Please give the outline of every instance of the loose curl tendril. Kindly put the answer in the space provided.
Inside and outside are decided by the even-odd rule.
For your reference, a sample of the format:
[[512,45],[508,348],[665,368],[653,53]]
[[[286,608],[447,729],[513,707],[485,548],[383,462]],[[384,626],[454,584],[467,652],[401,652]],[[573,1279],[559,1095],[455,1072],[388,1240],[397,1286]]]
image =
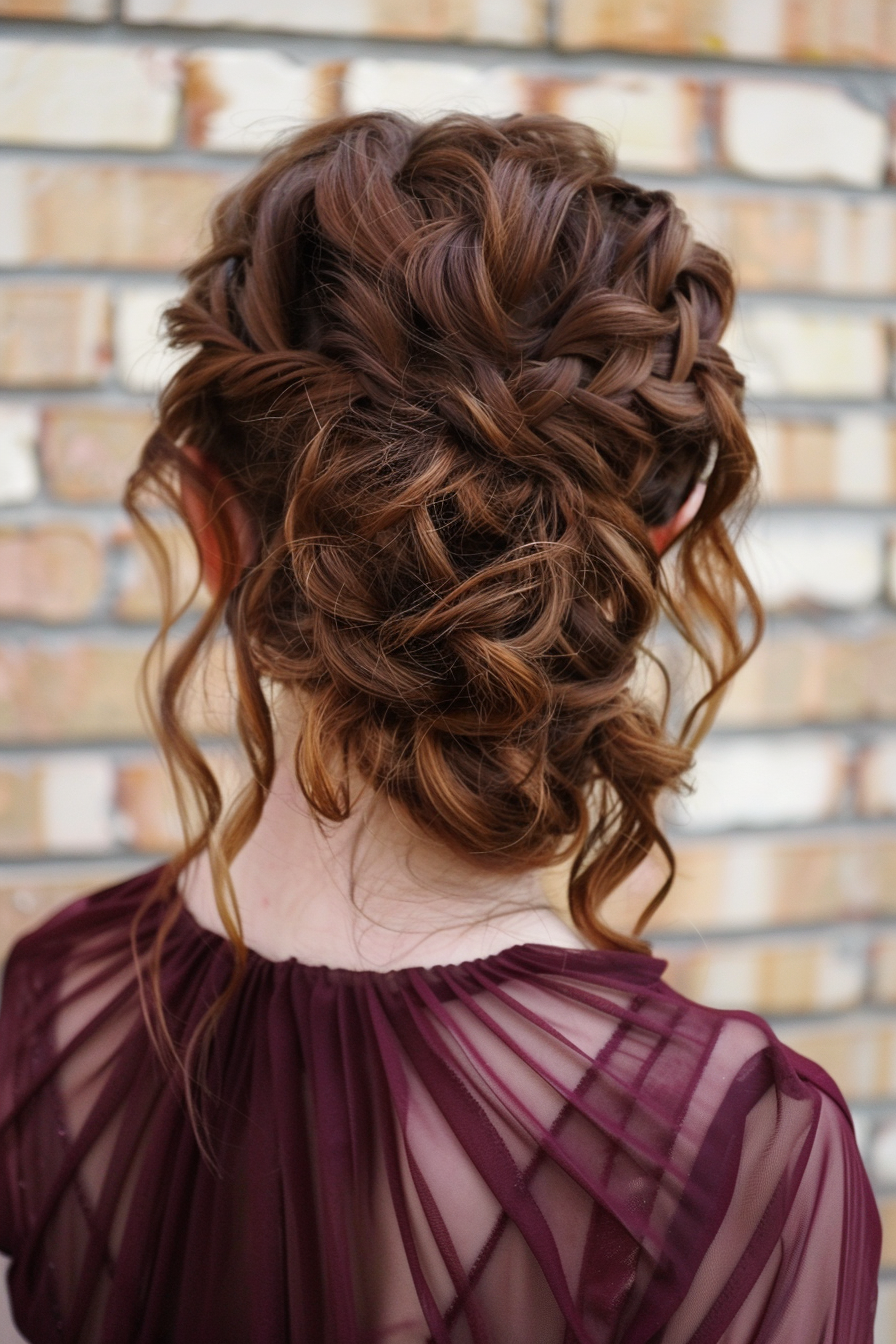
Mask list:
[[[166,315],[171,345],[188,353],[161,397],[159,424],[128,487],[127,502],[144,534],[152,533],[141,500],[154,491],[178,508],[177,481],[185,471],[204,487],[179,445],[197,446],[257,519],[261,549],[232,592],[220,594],[167,666],[154,708],[159,735],[182,798],[191,797],[201,820],[168,870],[158,898],[177,902],[174,879],[195,854],[209,848],[221,912],[236,949],[233,991],[246,953],[227,868],[258,820],[275,768],[269,682],[300,691],[306,714],[294,761],[299,784],[320,819],[347,814],[349,766],[438,839],[485,864],[518,870],[570,858],[569,910],[580,932],[597,945],[645,950],[639,933],[671,883],[675,860],[656,818],[660,795],[679,786],[724,688],[757,641],[762,614],[729,535],[733,507],[749,496],[756,464],[742,414],[743,380],[720,342],[735,296],[728,262],[694,238],[672,196],[618,178],[606,143],[588,128],[553,116],[447,117],[426,125],[384,112],[328,121],[283,143],[214,212],[211,243],[187,271],[188,290]],[[187,685],[225,621],[236,659],[238,729],[251,769],[251,785],[226,818],[215,777],[183,719]],[[632,677],[662,613],[694,648],[710,687],[673,738],[664,713],[634,695]],[[658,845],[670,872],[631,936],[612,929],[600,915],[604,899]],[[647,528],[668,522],[699,478],[706,478],[706,497],[676,550],[672,572],[654,555]],[[237,554],[223,514],[215,522],[225,554]],[[752,633],[741,636],[739,610],[752,617]],[[178,614],[169,603],[161,639]]]

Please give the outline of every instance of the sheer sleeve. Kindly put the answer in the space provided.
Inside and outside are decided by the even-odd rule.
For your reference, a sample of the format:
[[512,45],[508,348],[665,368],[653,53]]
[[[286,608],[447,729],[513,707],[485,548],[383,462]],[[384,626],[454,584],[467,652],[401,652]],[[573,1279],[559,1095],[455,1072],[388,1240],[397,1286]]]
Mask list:
[[119,919],[94,920],[84,928],[85,900],[75,903],[14,947],[5,970],[0,1005],[0,1254],[13,1257],[8,1281],[19,1327],[27,1339],[41,1340],[60,1334],[71,1315],[85,1275],[95,1259],[93,1310],[98,1313],[109,1287],[116,1228],[103,1226],[96,1216],[125,1113],[113,1093],[132,1087],[134,1070],[152,1076],[152,1060],[146,1051],[135,1051],[130,1066],[123,1060],[124,1044],[142,1018],[133,967],[129,925]]
[[852,1122],[840,1092],[822,1069],[775,1043],[778,1067],[775,1086],[766,1090],[746,1116],[739,1164],[729,1206],[683,1301],[662,1337],[666,1344],[871,1344],[877,1291],[876,1274],[881,1245],[880,1224],[853,1133]]
[[[15,1099],[13,1049],[16,1035],[13,1005],[14,989],[10,982],[15,976],[10,974],[10,968],[4,965],[0,969],[0,1065],[0,1119],[13,1114]],[[0,1256],[11,1256],[16,1240],[16,1220],[14,1210],[14,1199],[17,1181],[14,1169],[16,1147],[13,1126],[8,1123],[0,1126]]]
[[[760,1018],[709,1009],[681,997],[662,981],[663,963],[637,955],[527,945],[461,965],[372,973],[272,962],[250,953],[244,982],[217,1025],[209,1064],[204,1128],[215,1165],[201,1151],[177,1081],[159,1064],[142,1015],[130,933],[155,878],[151,873],[69,907],[21,942],[10,959],[0,1014],[0,1251],[11,1255],[10,1292],[19,1329],[32,1344],[290,1344],[827,1344],[871,1344],[881,1225],[842,1097],[824,1072],[784,1047]],[[182,912],[168,933],[161,985],[170,1023],[187,1038],[231,977],[230,947]],[[155,935],[148,919],[139,925],[138,954]]]

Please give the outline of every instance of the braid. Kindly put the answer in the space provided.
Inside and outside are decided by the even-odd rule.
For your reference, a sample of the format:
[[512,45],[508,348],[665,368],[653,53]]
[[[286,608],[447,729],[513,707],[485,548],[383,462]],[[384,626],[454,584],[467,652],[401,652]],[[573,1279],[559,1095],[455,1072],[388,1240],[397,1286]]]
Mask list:
[[[240,494],[262,529],[260,557],[210,615],[163,685],[160,716],[171,759],[201,797],[210,790],[177,709],[191,667],[225,615],[238,656],[238,724],[254,773],[254,785],[222,832],[222,854],[232,857],[256,821],[275,766],[266,681],[301,691],[306,713],[294,760],[300,785],[321,818],[347,815],[349,768],[402,807],[428,832],[485,864],[522,869],[571,857],[570,908],[580,930],[595,942],[644,947],[601,921],[603,899],[657,844],[674,861],[655,816],[662,792],[679,786],[724,685],[748,654],[738,632],[738,603],[760,613],[723,521],[753,481],[755,461],[742,416],[743,380],[719,342],[734,303],[731,271],[721,255],[696,242],[673,197],[619,180],[603,140],[585,127],[544,115],[491,120],[455,115],[425,126],[392,114],[375,114],[327,122],[287,142],[217,208],[211,246],[188,271],[188,293],[168,313],[171,342],[191,353],[162,396],[160,426],[132,483],[131,496],[184,466],[178,443],[198,446]],[[691,714],[684,739],[670,738],[662,712],[635,696],[632,681],[652,629],[664,611],[706,664],[711,690]],[[701,510],[678,549],[678,575],[671,582],[651,547],[647,529],[673,517],[713,452],[719,453]],[[212,842],[218,825],[207,806],[205,828],[185,854]]]

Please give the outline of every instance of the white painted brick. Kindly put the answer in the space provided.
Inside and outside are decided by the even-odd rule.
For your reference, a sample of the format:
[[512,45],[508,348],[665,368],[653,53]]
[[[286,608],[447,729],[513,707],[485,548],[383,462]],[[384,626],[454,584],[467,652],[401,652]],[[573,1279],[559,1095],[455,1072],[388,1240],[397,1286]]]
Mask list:
[[[0,1293],[0,1340],[5,1344],[27,1344],[23,1336],[19,1334],[12,1319],[11,1310],[8,1295],[4,1288]],[[10,1261],[6,1256],[0,1255],[0,1281],[5,1285],[10,1265]]]
[[388,109],[423,116],[434,116],[446,111],[456,110],[494,116],[509,115],[525,107],[525,85],[514,71],[502,67],[483,69],[459,63],[412,60],[380,60],[364,57],[350,62],[345,73],[343,88],[343,104],[346,112],[355,113],[376,109]]
[[896,733],[884,733],[862,753],[859,763],[858,782],[858,796],[860,810],[867,815],[896,815]]
[[836,498],[847,502],[864,503],[883,503],[890,498],[891,471],[890,450],[890,421],[879,414],[858,410],[838,416],[836,424],[834,463]]
[[776,59],[782,54],[786,16],[785,0],[749,0],[748,4],[741,0],[724,0],[720,6],[718,38],[724,50],[731,55],[757,59]]
[[37,446],[39,429],[37,411],[32,407],[14,404],[0,405],[0,504],[20,504],[31,500],[38,493],[40,482],[37,460]]
[[545,6],[542,0],[431,0],[419,4],[404,0],[330,0],[325,4],[317,0],[256,0],[251,5],[244,0],[124,0],[124,17],[132,23],[161,23],[280,30],[298,32],[491,42],[503,45],[527,45],[543,39],[545,26]]
[[538,43],[544,39],[545,27],[545,9],[540,0],[474,0],[470,37],[482,42],[492,42],[503,45],[526,45]]
[[256,0],[249,6],[245,0],[124,0],[123,17],[132,23],[177,23],[203,27],[269,28],[275,30],[352,34],[368,32],[373,27],[374,7],[373,0],[330,0],[324,5],[318,0]]
[[760,480],[763,496],[773,498],[781,493],[783,477],[782,468],[782,435],[780,422],[771,416],[761,414],[757,414],[748,418],[748,431],[755,450],[759,466]]
[[616,147],[620,164],[628,170],[666,170],[676,172],[692,172],[698,165],[697,133],[700,113],[700,93],[690,82],[663,75],[632,73],[608,73],[586,83],[559,87],[551,107],[560,114],[592,126],[610,139]]
[[751,578],[765,604],[773,609],[808,605],[847,609],[866,606],[880,596],[883,586],[884,541],[879,526],[867,518],[816,515],[799,517],[763,514],[751,520],[741,542],[741,554]]
[[890,1185],[896,1184],[896,1118],[888,1121],[878,1128],[873,1137],[870,1146],[870,1166],[873,1177],[879,1182]]
[[314,67],[300,64],[277,52],[219,48],[207,48],[192,51],[187,58],[187,102],[190,139],[193,144],[212,150],[236,152],[257,152],[267,147],[274,137],[288,130],[296,130],[322,113],[318,75]]
[[718,921],[721,926],[729,928],[754,927],[772,922],[775,885],[774,874],[774,853],[768,845],[749,839],[730,842],[724,852],[722,877],[718,894]]
[[158,149],[170,144],[174,136],[179,104],[180,71],[175,52],[156,48],[105,44],[41,43],[10,40],[0,42],[0,140],[11,144]]
[[751,948],[743,947],[717,947],[713,948],[713,956],[707,963],[703,983],[700,988],[699,999],[711,1006],[732,1009],[750,1009],[755,1006],[759,997],[759,963]]
[[[0,9],[4,18],[25,18],[67,20],[75,22],[89,23],[111,18],[112,0],[5,0]],[[4,1339],[0,1332],[0,1342]]]
[[894,1344],[896,1340],[896,1281],[889,1281],[885,1280],[880,1283],[878,1300],[874,1326],[873,1344]]
[[46,758],[42,772],[42,817],[45,846],[50,851],[73,853],[103,852],[115,844],[114,814],[115,772],[110,758],[96,753],[73,753]]
[[835,86],[761,79],[731,80],[723,87],[721,133],[724,156],[732,167],[747,174],[774,179],[834,181],[856,186],[872,187],[881,184],[886,164],[888,138],[885,118],[856,102]]
[[835,1011],[859,1003],[865,994],[868,976],[867,949],[860,939],[842,938],[836,941],[827,939],[818,949],[818,953],[814,961],[814,993],[813,1006],[820,1011]]
[[725,344],[747,379],[749,392],[755,396],[875,399],[885,394],[888,374],[888,355],[885,323],[877,316],[808,311],[775,303],[741,306],[725,337]]
[[115,308],[115,364],[119,379],[129,390],[137,392],[155,392],[188,355],[168,349],[163,338],[161,324],[164,309],[178,297],[178,291],[171,286],[146,285],[123,290],[117,296]]
[[679,805],[685,825],[707,831],[730,827],[804,824],[829,817],[835,810],[842,791],[846,766],[845,750],[841,740],[819,734],[799,733],[779,737],[756,734],[748,738],[710,739],[699,748],[694,779],[696,791]]

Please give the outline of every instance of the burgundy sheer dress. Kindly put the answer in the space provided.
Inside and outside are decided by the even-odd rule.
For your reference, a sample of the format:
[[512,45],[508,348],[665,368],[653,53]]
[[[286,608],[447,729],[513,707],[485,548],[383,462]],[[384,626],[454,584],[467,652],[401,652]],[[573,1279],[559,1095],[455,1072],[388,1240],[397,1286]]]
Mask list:
[[[572,1344],[648,1344],[870,1344],[881,1229],[841,1095],[822,1070],[783,1047],[759,1018],[694,1005],[663,984],[663,963],[635,955],[528,945],[460,965],[380,973],[334,970],[250,955],[249,975],[218,1028],[211,1063],[208,1129],[218,1171],[203,1160],[177,1087],[159,1065],[145,1030],[132,962],[129,927],[154,875],[147,875],[72,904],[18,944],[8,963],[0,1024],[0,1250],[11,1256],[10,1291],[19,1328],[29,1341],[117,1344],[373,1344]],[[229,946],[183,912],[167,942],[162,981],[173,1024],[187,1033],[229,977]]]

